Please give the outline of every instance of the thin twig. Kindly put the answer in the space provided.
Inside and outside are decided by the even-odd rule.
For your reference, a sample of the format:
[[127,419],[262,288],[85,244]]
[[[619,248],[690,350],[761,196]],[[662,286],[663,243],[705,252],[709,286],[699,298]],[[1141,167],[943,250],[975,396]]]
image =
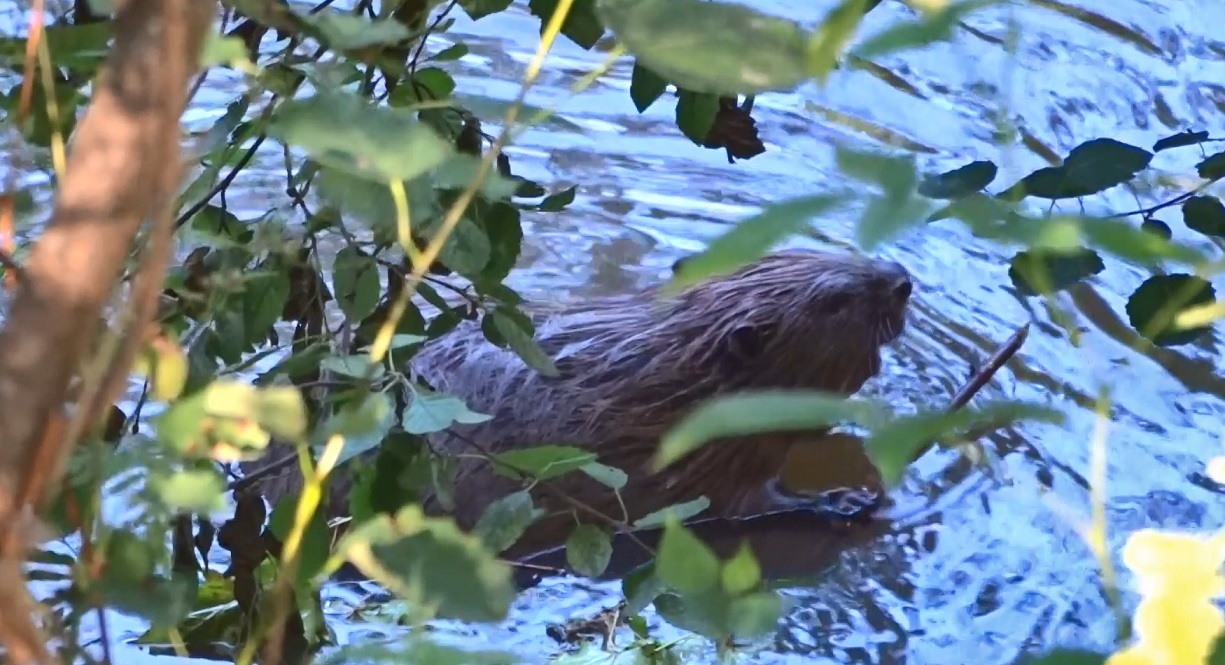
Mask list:
[[449,4],[438,14],[433,22],[427,27],[418,44],[410,61],[410,73],[416,74],[419,59],[430,36],[437,27],[454,8],[457,4],[457,0],[450,0]]
[[[24,269],[13,257],[6,249],[0,249],[0,264],[5,270],[7,275],[13,276],[19,284],[25,279]],[[12,195],[3,197],[11,204],[12,199]],[[9,284],[6,279],[6,286]],[[6,234],[5,237],[10,237]]]
[[[1025,323],[1020,327],[972,374],[964,385],[954,395],[947,410],[950,413],[956,412],[965,406],[994,376],[1017,352],[1027,338],[1030,327],[1030,323]],[[913,464],[932,447],[929,445],[914,449],[909,460]]]
[[1028,335],[1030,324],[1026,323],[1019,328],[997,350],[952,398],[948,411],[955,412],[963,407],[987,384],[999,369],[1013,357],[1023,344]]
[[1194,197],[1218,181],[1214,179],[1205,182],[1195,188],[1166,201],[1148,207],[1135,210],[1107,215],[1106,219],[1123,218],[1138,215],[1148,216],[1158,211],[1184,202]]
[[178,216],[174,223],[176,229],[181,227],[186,223],[196,214],[207,206],[213,198],[227,189],[238,175],[250,162],[266,138],[266,133],[260,133],[246,152],[232,168],[207,194],[185,211]]

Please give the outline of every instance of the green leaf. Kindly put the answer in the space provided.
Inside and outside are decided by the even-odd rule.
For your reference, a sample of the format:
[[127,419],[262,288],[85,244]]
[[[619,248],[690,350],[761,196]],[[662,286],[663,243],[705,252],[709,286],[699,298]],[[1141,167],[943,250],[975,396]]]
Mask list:
[[997,199],[975,194],[950,204],[943,212],[963,220],[980,237],[1024,244],[1036,253],[1048,255],[1066,255],[1079,258],[1083,255],[1092,263],[1092,257],[1084,254],[1090,250],[1085,245],[1095,246],[1126,260],[1136,261],[1151,266],[1166,258],[1189,263],[1199,263],[1205,259],[1202,252],[1188,245],[1176,243],[1157,237],[1124,219],[1098,218],[1080,215],[1061,215],[1029,217],[1012,210]]
[[633,526],[635,530],[642,530],[660,527],[666,524],[667,520],[673,517],[683,523],[700,514],[709,507],[710,501],[707,497],[703,496],[689,501],[665,507],[647,514],[634,522]]
[[922,223],[931,213],[931,207],[924,199],[908,196],[871,196],[856,224],[856,241],[860,248],[869,251],[899,236],[906,230]]
[[500,553],[514,545],[532,523],[545,512],[536,508],[529,492],[522,490],[505,496],[489,504],[474,526],[474,531],[492,552]]
[[918,179],[914,157],[910,155],[897,156],[871,151],[863,151],[840,148],[836,154],[838,166],[846,173],[862,181],[873,183],[883,192],[883,196],[870,196],[868,205],[864,209],[856,226],[856,240],[861,247],[868,250],[898,235],[903,231],[924,221],[930,213],[928,201],[914,196]]
[[[478,157],[463,153],[456,153],[447,159],[432,175],[435,187],[463,190],[475,179],[482,160]],[[486,173],[477,191],[483,196],[492,200],[506,200],[515,194],[518,186],[517,181],[504,177],[491,167]]]
[[194,234],[198,234],[211,245],[228,246],[244,246],[252,240],[254,233],[231,212],[214,205],[208,205],[191,218],[189,227]]
[[[198,142],[193,146],[196,155],[207,156],[219,151],[222,157],[228,153],[238,152],[234,145],[244,143],[245,139],[256,131],[253,123],[244,123],[243,119],[250,107],[251,99],[243,96],[227,105],[226,110],[202,136],[198,137]],[[226,163],[225,159],[218,159],[217,163]]]
[[914,155],[905,154],[900,155],[838,147],[836,154],[837,164],[845,173],[857,179],[875,184],[890,198],[902,198],[908,196],[914,192],[918,178]]
[[620,469],[597,462],[591,462],[581,468],[584,473],[611,489],[618,491],[624,488],[628,480],[627,474]]
[[678,92],[678,100],[675,112],[675,122],[684,135],[697,145],[704,145],[717,116],[719,109],[719,99],[716,95],[699,93],[681,88]]
[[226,484],[216,469],[194,469],[175,472],[168,475],[153,473],[149,478],[150,488],[164,506],[173,510],[184,510],[192,513],[209,514],[225,509],[225,500]]
[[1216,299],[1214,286],[1203,278],[1188,274],[1153,275],[1145,281],[1130,295],[1126,309],[1132,327],[1157,346],[1168,347],[1186,344],[1194,341],[1211,328],[1206,326],[1180,330],[1174,326],[1175,317],[1182,311],[1200,305],[1212,303]]
[[511,5],[512,0],[460,0],[458,4],[474,21],[490,15],[504,11]]
[[323,42],[335,50],[356,50],[380,46],[394,46],[410,38],[412,34],[406,26],[393,19],[380,19],[372,20],[360,15],[325,10],[314,14],[298,14],[299,19],[314,28]]
[[1199,176],[1208,180],[1217,180],[1225,177],[1225,152],[1219,152],[1209,156],[1196,165],[1196,169]]
[[[294,585],[299,589],[308,587],[311,579],[322,570],[330,554],[331,532],[327,525],[326,516],[322,511],[316,510],[306,525],[298,553],[298,567]],[[300,495],[294,494],[283,498],[277,503],[268,519],[268,529],[281,543],[285,543],[294,526]]]
[[196,593],[197,579],[188,576],[167,578],[154,574],[154,564],[162,558],[165,545],[160,539],[156,542],[141,539],[127,530],[117,529],[109,532],[102,559],[107,563],[106,573],[97,580],[95,590],[101,592],[101,598],[111,609],[140,617],[158,627],[174,625],[190,611]]
[[413,334],[399,333],[392,336],[391,344],[389,348],[393,351],[397,351],[404,348],[422,343],[428,340],[427,336]]
[[389,433],[380,444],[377,453],[369,463],[363,462],[355,465],[358,479],[349,495],[349,504],[354,524],[359,524],[381,513],[393,514],[405,505],[422,500],[422,495],[433,483],[433,458],[427,444],[419,437],[394,430]]
[[[605,27],[596,11],[596,0],[574,0],[561,29],[561,34],[585,50],[592,49],[605,33]],[[557,8],[559,0],[529,0],[529,9],[532,15],[541,19],[541,34]]]
[[1107,138],[1100,138],[1084,142],[1071,151],[1061,166],[1043,168],[1025,177],[1020,183],[1028,195],[1054,200],[1087,196],[1101,192],[1128,181],[1140,171],[1148,167],[1153,157],[1153,153],[1138,147]]
[[1141,224],[1141,230],[1157,237],[1160,239],[1168,241],[1172,238],[1172,231],[1168,224],[1161,220],[1150,218],[1144,220]]
[[479,202],[473,206],[480,211],[478,221],[488,239],[490,247],[489,259],[478,278],[473,281],[480,293],[494,297],[504,305],[512,306],[523,301],[513,290],[501,284],[518,262],[521,250],[523,234],[519,209],[513,205],[502,202],[492,202],[487,205],[483,202]]
[[1218,634],[1213,643],[1211,651],[1206,660],[1205,665],[1225,665],[1225,634]]
[[205,456],[215,442],[224,442],[226,446],[243,451],[261,450],[268,445],[269,434],[260,428],[248,426],[250,422],[256,422],[258,415],[256,408],[256,389],[249,384],[229,381],[212,381],[198,391],[176,400],[154,418],[158,439],[177,454],[189,457]]
[[1029,250],[1020,252],[1013,256],[1008,274],[1014,286],[1024,295],[1034,295],[1055,293],[1101,272],[1105,267],[1101,257],[1093,250],[1083,249],[1071,252],[1062,252],[1038,250]]
[[361,380],[369,379],[373,380],[382,376],[384,369],[382,365],[372,361],[368,354],[356,354],[344,356],[329,355],[319,361],[319,368],[326,371]]
[[[72,135],[77,121],[78,107],[85,99],[82,93],[75,84],[69,82],[59,73],[53,73],[54,81],[52,89],[54,100],[58,107],[58,117],[53,119],[49,111],[49,102],[46,88],[42,83],[32,86],[30,104],[24,123],[19,128],[26,139],[43,148],[50,148],[53,136],[58,133],[65,140]],[[18,84],[10,88],[3,102],[4,108],[10,112],[5,115],[12,118],[19,102],[22,86]]]
[[399,511],[394,517],[380,516],[358,527],[345,536],[337,548],[368,578],[384,585],[414,605],[437,607],[440,616],[463,621],[497,622],[504,620],[516,593],[510,567],[493,556],[478,536],[462,532],[452,519],[427,517],[418,505],[410,504]]
[[635,60],[631,75],[630,93],[631,99],[639,113],[643,113],[666,91],[668,84],[667,80],[660,76],[640,62]]
[[[881,408],[872,402],[847,398],[819,391],[787,390],[760,390],[740,392],[708,400],[687,415],[665,435],[652,462],[653,467],[657,472],[714,439],[787,431],[820,431],[844,421],[851,421],[859,424],[880,419]],[[737,445],[732,442],[721,442],[720,445]]]
[[494,470],[502,475],[518,479],[520,471],[530,474],[534,479],[547,480],[582,468],[597,460],[595,454],[577,447],[560,445],[539,445],[531,447],[511,450],[497,454],[495,459],[503,464],[494,464]]
[[732,595],[741,595],[758,586],[762,581],[760,567],[752,549],[746,540],[741,545],[734,556],[723,564],[721,572],[722,583],[724,591]]
[[[469,47],[463,43],[456,43],[431,56],[425,58],[430,61],[442,62],[459,60],[470,52]],[[493,0],[493,2],[505,2],[509,7],[510,0]],[[475,4],[483,1],[481,0],[475,0]],[[469,4],[474,4],[474,2],[469,2]],[[460,3],[462,7],[464,3]]]
[[610,535],[606,530],[591,524],[581,524],[576,527],[567,540],[565,545],[567,562],[571,569],[578,574],[593,578],[597,578],[604,574],[611,559],[613,549]]
[[808,45],[807,52],[807,70],[818,82],[824,84],[830,74],[838,65],[839,59],[846,46],[852,39],[870,5],[871,0],[843,0],[827,14]]
[[982,160],[972,162],[956,169],[943,173],[926,177],[917,187],[918,194],[935,199],[958,199],[982,190],[994,180],[998,173],[998,167],[991,161]]
[[656,560],[656,575],[667,585],[681,594],[699,594],[716,586],[720,581],[720,561],[711,549],[675,518],[670,518],[666,524],[660,542]]
[[378,446],[388,434],[395,423],[395,413],[390,396],[386,392],[366,392],[360,401],[346,403],[325,421],[319,431],[321,435],[315,447],[323,446],[331,436],[339,434],[345,437],[344,446],[336,464],[340,465]]
[[478,424],[490,420],[492,416],[471,411],[462,399],[450,395],[419,388],[414,391],[408,408],[405,413],[402,424],[405,431],[411,434],[426,434],[443,431],[455,424]]
[[638,614],[655,600],[662,593],[667,590],[667,586],[655,573],[656,568],[655,561],[651,560],[626,574],[622,580],[622,590],[626,603],[626,613]]
[[[450,74],[438,67],[425,67],[417,70],[411,77],[411,84],[401,89],[412,92],[421,102],[432,99],[444,99],[450,96],[456,87],[456,83]],[[419,86],[429,92],[427,95],[421,96]]]
[[[396,212],[395,206],[386,182],[375,182],[355,176],[342,170],[324,166],[320,168],[313,188],[323,201],[344,212],[346,220],[352,219],[371,229],[384,234],[389,238],[395,239]],[[410,220],[414,225],[438,217],[442,213],[437,193],[428,179],[423,177],[405,184],[407,194],[409,198]]]
[[899,483],[906,467],[922,449],[934,443],[947,440],[965,432],[986,427],[1001,427],[1023,419],[1062,425],[1065,420],[1064,414],[1051,408],[1036,404],[1016,401],[999,401],[978,407],[966,407],[952,412],[942,411],[926,411],[895,418],[877,427],[865,443],[865,449],[886,483],[891,486]]
[[775,591],[764,591],[735,598],[730,602],[727,613],[727,625],[726,632],[741,638],[752,638],[774,631],[785,610],[784,599]]
[[250,57],[245,44],[240,38],[223,36],[211,31],[205,37],[205,41],[202,47],[199,59],[199,66],[203,69],[219,66],[250,65]]
[[1171,259],[1189,263],[1197,263],[1207,260],[1203,253],[1190,246],[1171,242],[1168,236],[1163,238],[1144,228],[1137,228],[1126,220],[1105,218],[1081,218],[1080,225],[1082,234],[1091,244],[1116,256],[1128,260],[1136,261],[1146,266],[1155,267],[1164,259]]
[[982,8],[997,4],[1000,0],[968,0],[946,5],[935,11],[927,12],[918,20],[899,22],[864,40],[852,51],[856,56],[864,58],[874,58],[904,50],[927,46],[937,42],[951,39],[957,26],[971,13]]
[[255,408],[259,414],[258,423],[273,436],[284,439],[295,440],[306,435],[309,424],[309,416],[300,390],[295,386],[270,386],[259,390],[256,394],[256,403]]
[[684,630],[707,638],[716,643],[730,641],[731,637],[727,628],[727,612],[730,599],[724,595],[708,593],[691,596],[681,595],[671,592],[666,592],[659,595],[654,602],[654,609],[659,616],[670,624]]
[[664,78],[692,91],[725,95],[752,94],[793,89],[807,78],[808,33],[797,23],[760,12],[738,4],[697,0],[599,0],[600,16],[613,31],[619,43],[640,61]]
[[1110,659],[1110,654],[1101,654],[1086,650],[1078,649],[1054,649],[1029,658],[1024,658],[1019,662],[1025,665],[1105,665]]
[[527,365],[541,374],[548,377],[556,377],[560,375],[553,361],[539,345],[530,333],[526,330],[500,307],[486,316],[492,317],[495,328],[502,337]]
[[[653,650],[650,642],[636,641],[623,650],[603,649],[598,640],[586,639],[586,634],[581,637],[569,638],[577,642],[577,646],[549,659],[547,665],[654,665],[657,659],[664,665],[673,665],[672,653],[664,647],[657,652]],[[633,620],[626,618],[627,623]],[[662,654],[661,658],[655,654]]]
[[354,245],[346,245],[335,256],[333,268],[333,284],[337,303],[348,319],[355,322],[363,320],[376,309],[381,293],[380,288],[379,265],[373,257],[363,254],[359,248]]
[[240,316],[246,333],[244,341],[248,350],[265,342],[273,325],[280,320],[291,287],[287,273],[273,262],[262,264],[253,274],[244,278]]
[[[542,125],[556,130],[578,134],[586,131],[581,125],[566,119],[547,109],[530,104],[521,104],[516,128],[520,129]],[[462,91],[451,95],[455,102],[479,117],[504,117],[507,111],[515,102],[512,94],[511,99],[494,97]],[[589,0],[575,0],[576,7]],[[541,0],[554,3],[557,0]],[[539,120],[532,119],[540,116]]]
[[444,162],[454,152],[454,147],[442,139],[428,126],[416,120],[413,112],[372,105],[356,95],[325,91],[309,98],[289,100],[279,108],[269,128],[269,134],[285,143],[302,148],[314,161],[383,184],[393,179],[408,181],[429,172]]
[[1190,198],[1182,206],[1182,211],[1184,223],[1188,228],[1204,235],[1221,238],[1225,238],[1225,206],[1218,198],[1211,196],[1198,195]]
[[514,654],[504,651],[467,649],[444,645],[432,639],[412,639],[401,642],[395,641],[369,641],[357,640],[335,649],[328,649],[326,657],[320,657],[312,662],[318,665],[351,665],[355,663],[411,665],[518,665],[523,660]]
[[[109,52],[108,43],[114,32],[114,21],[104,21],[95,23],[76,25],[58,22],[43,29],[43,36],[50,55],[49,60],[58,66],[91,73],[105,60]],[[22,71],[27,42],[26,37],[9,37],[0,40],[0,59],[9,70]]]
[[[489,263],[491,252],[490,241],[481,226],[469,218],[463,217],[443,244],[439,259],[448,267],[470,278],[478,277]],[[441,230],[441,218],[422,225],[422,230],[431,242]]]
[[701,253],[689,257],[678,267],[664,292],[675,292],[710,277],[729,274],[762,256],[773,246],[805,227],[811,219],[823,213],[842,201],[840,197],[817,195],[794,198],[767,206],[758,214],[739,222],[730,230],[715,240]]
[[144,349],[134,360],[131,372],[148,377],[150,393],[156,400],[168,403],[180,396],[185,389],[189,371],[189,362],[186,352],[173,338],[162,338],[146,344]]
[[1158,152],[1170,149],[1200,144],[1209,140],[1210,134],[1206,131],[1185,131],[1177,134],[1162,138],[1155,142],[1152,151]]
[[538,210],[545,212],[559,212],[572,203],[575,199],[577,186],[572,186],[554,194],[547,196],[537,207]]

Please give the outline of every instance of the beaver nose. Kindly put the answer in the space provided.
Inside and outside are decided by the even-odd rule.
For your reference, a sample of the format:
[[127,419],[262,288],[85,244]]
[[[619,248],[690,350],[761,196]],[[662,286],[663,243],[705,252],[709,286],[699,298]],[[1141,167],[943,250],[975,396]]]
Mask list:
[[909,273],[902,264],[892,261],[879,261],[878,266],[885,275],[890,293],[898,303],[906,303],[912,294],[913,286]]

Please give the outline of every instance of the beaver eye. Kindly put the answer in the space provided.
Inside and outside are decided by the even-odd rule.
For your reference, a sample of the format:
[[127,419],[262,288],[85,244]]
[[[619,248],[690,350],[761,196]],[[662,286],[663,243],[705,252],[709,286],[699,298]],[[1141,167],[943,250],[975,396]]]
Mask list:
[[825,298],[824,307],[827,311],[834,312],[843,310],[851,303],[852,299],[850,294],[845,292],[836,292]]
[[757,328],[750,326],[741,326],[734,329],[729,333],[727,343],[733,355],[743,358],[753,358],[760,352],[762,341],[761,333]]

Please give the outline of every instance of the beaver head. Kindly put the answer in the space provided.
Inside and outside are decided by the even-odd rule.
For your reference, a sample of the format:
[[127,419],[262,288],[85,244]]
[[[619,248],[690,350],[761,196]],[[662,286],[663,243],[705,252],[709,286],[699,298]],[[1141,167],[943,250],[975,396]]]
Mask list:
[[904,331],[907,308],[913,288],[909,272],[899,263],[849,254],[790,250],[771,253],[729,274],[705,280],[672,297],[663,297],[652,317],[654,324],[623,340],[623,348],[653,349],[656,360],[651,364],[665,363],[704,369],[704,376],[720,383],[719,393],[736,388],[808,388],[850,395],[880,370],[880,347],[896,339]]

